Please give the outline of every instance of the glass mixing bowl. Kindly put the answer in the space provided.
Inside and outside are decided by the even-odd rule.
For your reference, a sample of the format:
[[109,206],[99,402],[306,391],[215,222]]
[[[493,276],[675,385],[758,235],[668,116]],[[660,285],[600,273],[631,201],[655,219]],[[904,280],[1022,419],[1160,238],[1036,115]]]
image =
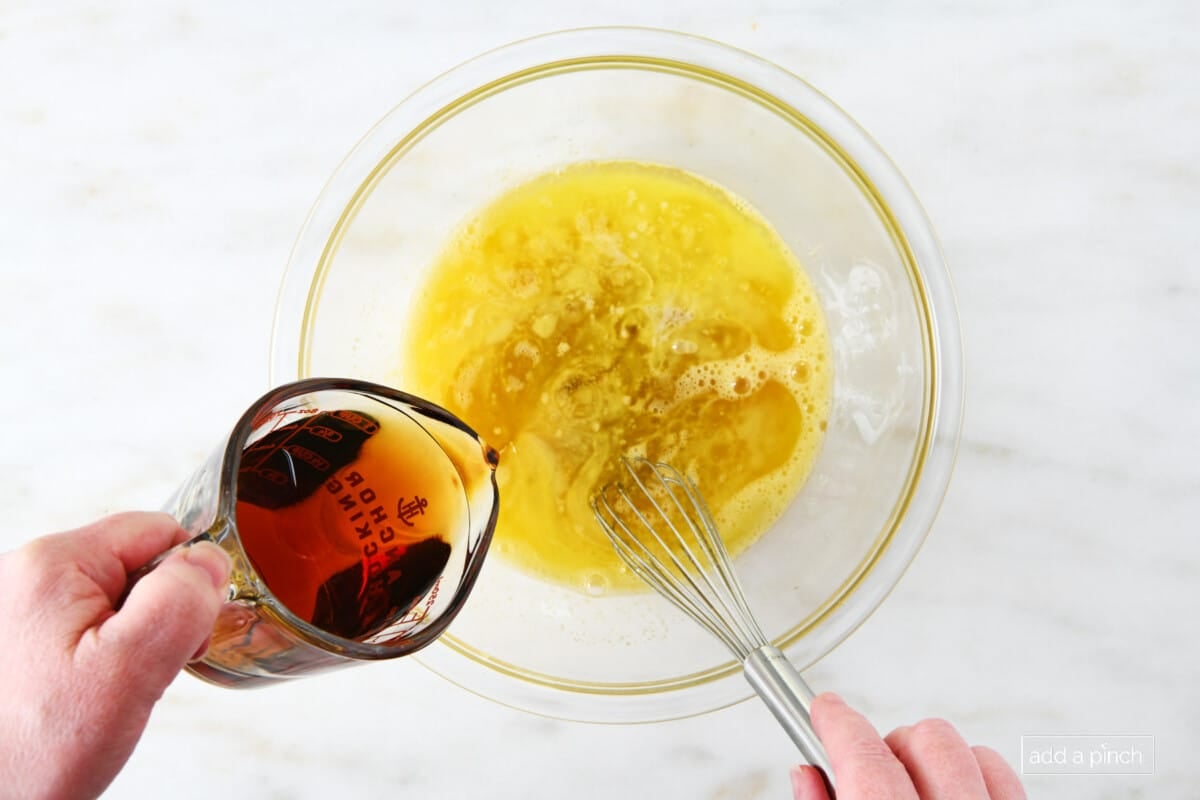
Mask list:
[[[951,283],[932,228],[911,189],[881,150],[845,113],[801,79],[757,57],[707,40],[647,29],[586,29],[535,37],[480,56],[427,84],[387,114],[346,157],[318,198],[293,250],[277,306],[272,348],[272,381],[341,375],[394,384],[399,380],[407,321],[428,269],[459,225],[509,187],[574,161],[628,159],[675,166],[708,178],[745,199],[779,232],[812,277],[830,328],[836,376],[826,439],[810,478],[782,517],[735,564],[764,632],[802,669],[816,662],[863,622],[895,585],[927,534],[950,477],[960,428],[962,393],[960,340]],[[716,709],[750,696],[739,666],[709,634],[653,593],[592,597],[533,579],[494,557],[485,565],[472,597],[447,634],[415,658],[461,687],[509,705],[555,717],[604,722],[640,722],[681,717]]]

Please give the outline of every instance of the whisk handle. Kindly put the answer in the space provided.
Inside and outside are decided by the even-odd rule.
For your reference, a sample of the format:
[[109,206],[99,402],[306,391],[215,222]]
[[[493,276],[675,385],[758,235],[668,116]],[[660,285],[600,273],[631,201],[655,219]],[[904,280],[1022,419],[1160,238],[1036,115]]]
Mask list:
[[746,658],[743,665],[747,680],[791,738],[809,764],[817,768],[822,774],[829,798],[835,798],[831,766],[823,747],[811,726],[810,707],[815,695],[796,669],[779,649],[768,645],[752,651]]

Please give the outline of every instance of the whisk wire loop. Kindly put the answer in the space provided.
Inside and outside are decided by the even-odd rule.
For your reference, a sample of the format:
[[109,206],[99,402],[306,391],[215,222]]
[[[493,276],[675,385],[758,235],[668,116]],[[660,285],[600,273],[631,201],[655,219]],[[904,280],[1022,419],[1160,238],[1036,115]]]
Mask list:
[[[722,623],[718,613],[693,584],[681,584],[666,564],[655,555],[642,536],[631,528],[630,519],[641,529],[649,533],[649,537],[661,548],[670,551],[641,511],[635,507],[624,487],[607,487],[592,503],[593,510],[619,556],[635,574],[699,623],[731,650],[737,653],[739,646],[737,640]],[[616,494],[620,504],[620,513],[610,499],[609,494]],[[676,559],[674,567],[687,576]]]
[[632,571],[710,631],[739,658],[768,643],[750,611],[732,568],[730,559],[702,496],[691,480],[669,465],[642,459],[621,459],[629,482],[606,486],[592,502],[594,512],[617,551]]
[[[727,618],[736,623],[744,635],[746,647],[741,656],[768,643],[746,601],[742,587],[733,570],[731,559],[704,499],[693,482],[668,464],[652,464],[654,474],[662,481],[664,474],[685,492],[695,514],[688,514],[680,505],[680,511],[691,527],[694,538],[706,552],[710,564],[720,578],[720,590],[713,586],[714,593],[719,594],[727,611]],[[697,529],[697,520],[704,530]]]
[[[659,528],[653,524],[639,511],[638,515],[675,568],[677,575],[693,593],[693,597],[709,611],[717,620],[721,619],[720,595],[710,576],[711,550],[705,550],[709,563],[705,564],[690,545],[690,541],[702,538],[693,518],[687,514],[675,490],[676,486],[681,485],[677,479],[668,481],[664,475],[647,462],[658,486],[670,500],[673,508],[664,508],[656,498],[652,488],[646,486],[636,471],[636,463],[623,458],[623,464],[638,487],[654,509],[670,536],[669,542],[659,534]],[[622,499],[633,509],[637,506],[621,486]],[[688,535],[677,527],[677,518],[682,520]],[[681,552],[686,564],[677,556],[677,550]]]

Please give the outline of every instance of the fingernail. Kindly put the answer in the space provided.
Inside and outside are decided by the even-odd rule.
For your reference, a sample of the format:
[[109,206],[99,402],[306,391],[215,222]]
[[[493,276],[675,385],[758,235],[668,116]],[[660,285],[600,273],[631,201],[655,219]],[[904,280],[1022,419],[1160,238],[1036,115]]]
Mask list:
[[188,562],[205,570],[209,576],[214,588],[224,588],[228,583],[232,565],[228,554],[216,544],[206,541],[200,541],[184,549],[183,556]]
[[844,705],[846,704],[843,698],[838,694],[834,692],[823,692],[823,696],[827,698],[829,701]]
[[823,790],[818,791],[817,787],[823,786],[819,776],[814,767],[806,765],[792,767],[790,772],[793,795],[793,800],[829,800]]

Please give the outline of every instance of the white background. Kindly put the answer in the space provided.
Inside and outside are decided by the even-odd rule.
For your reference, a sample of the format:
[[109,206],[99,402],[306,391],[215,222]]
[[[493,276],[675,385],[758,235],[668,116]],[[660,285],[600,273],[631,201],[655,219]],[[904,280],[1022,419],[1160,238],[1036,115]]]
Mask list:
[[[882,610],[808,675],[815,687],[839,690],[884,730],[930,715],[950,717],[969,739],[1019,759],[1021,734],[1154,734],[1158,773],[1152,777],[1029,776],[1030,795],[1059,798],[1194,797],[1195,750],[1200,743],[1198,659],[1200,309],[1200,15],[1194,2],[711,2],[346,3],[8,2],[0,5],[0,459],[0,550],[118,509],[158,507],[267,383],[267,347],[274,297],[291,244],[325,179],[366,128],[421,83],[478,52],[527,35],[589,24],[644,24],[703,34],[758,53],[810,80],[871,132],[909,178],[937,227],[957,283],[968,367],[967,413],[957,472],[924,551]],[[750,703],[691,721],[627,728],[553,722],[507,709],[460,691],[411,662],[391,662],[256,692],[225,692],[184,676],[171,687],[110,797],[179,797],[662,798],[787,798],[792,747],[761,707]]]

